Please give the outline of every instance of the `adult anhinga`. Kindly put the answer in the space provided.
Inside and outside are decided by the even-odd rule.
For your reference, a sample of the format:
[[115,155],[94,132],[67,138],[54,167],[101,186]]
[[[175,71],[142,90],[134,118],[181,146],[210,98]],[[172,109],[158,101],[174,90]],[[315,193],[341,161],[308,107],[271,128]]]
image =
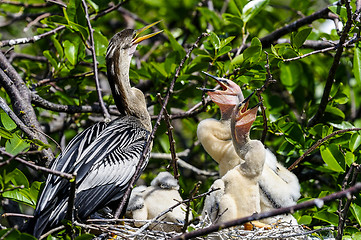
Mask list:
[[[74,204],[76,217],[82,219],[111,202],[121,199],[129,185],[130,180],[132,179],[151,130],[151,122],[143,93],[139,90],[130,86],[129,77],[130,62],[137,45],[142,41],[160,33],[158,32],[139,37],[140,33],[157,23],[157,22],[138,30],[127,29],[118,33],[110,40],[106,55],[107,71],[108,78],[116,105],[122,116],[110,122],[100,122],[88,128],[73,138],[63,152],[54,160],[51,169],[72,174],[76,173],[76,196]],[[34,236],[38,237],[46,230],[58,225],[61,220],[65,218],[67,212],[70,188],[69,181],[55,175],[49,175],[47,179],[35,210],[34,217],[28,225],[28,229]],[[144,169],[147,163],[147,158],[141,168]]]
[[[252,94],[242,102],[235,109],[231,119],[232,137],[234,148],[238,156],[242,159],[237,166],[229,170],[221,179],[217,180],[216,186],[221,188],[219,193],[215,192],[211,193],[210,197],[205,199],[205,206],[206,210],[210,216],[212,221],[224,222],[251,215],[260,212],[260,195],[258,182],[262,172],[265,159],[265,149],[262,143],[257,140],[251,140],[249,137],[250,128],[256,117],[258,106],[247,110],[249,100]],[[258,227],[269,227],[259,222],[252,222],[252,224]],[[247,223],[246,228],[252,226]]]
[[[221,177],[230,170],[237,166],[241,160],[235,152],[231,139],[230,117],[237,102],[234,96],[242,94],[241,89],[234,83],[231,80],[220,78],[207,74],[218,82],[223,89],[222,90],[204,89],[220,108],[222,116],[220,121],[213,119],[208,119],[204,120],[199,124],[197,133],[201,143],[210,156],[219,163],[219,171]],[[266,159],[262,174],[259,180],[259,184],[261,197],[261,210],[262,212],[277,208],[290,206],[295,204],[300,195],[300,186],[297,177],[278,162],[275,156],[270,150],[266,149]],[[296,220],[291,215],[287,216],[283,215],[280,217],[270,218],[261,220],[266,223],[272,223],[280,218],[285,221],[291,222],[297,224]],[[219,187],[216,181],[214,187]],[[224,86],[225,81],[228,87]]]

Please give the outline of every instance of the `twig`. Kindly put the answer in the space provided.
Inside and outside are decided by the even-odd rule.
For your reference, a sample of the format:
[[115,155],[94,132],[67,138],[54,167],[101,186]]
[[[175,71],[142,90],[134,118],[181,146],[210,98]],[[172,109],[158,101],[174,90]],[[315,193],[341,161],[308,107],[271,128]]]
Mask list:
[[187,202],[186,205],[187,206],[185,218],[184,225],[182,229],[182,232],[185,233],[189,224],[190,205],[191,203],[194,199],[196,193],[198,193],[199,189],[200,185],[201,187],[201,182],[197,182],[193,189],[192,190],[190,194],[190,198],[188,199],[191,200]]
[[41,240],[45,238],[53,233],[54,233],[62,230],[66,227],[63,225],[52,229],[46,233],[40,236],[39,240]]
[[[175,146],[175,142],[172,131],[173,130],[173,126],[171,124],[171,120],[170,122],[169,115],[167,109],[165,109],[164,112],[164,117],[167,127],[167,133],[170,145],[171,159],[171,164],[173,168],[174,176],[175,179],[179,180],[179,173],[177,163],[178,158],[176,154]],[[160,105],[163,105],[163,100],[159,92],[157,95]]]
[[8,217],[19,217],[26,218],[30,219],[34,217],[33,215],[30,215],[18,213],[3,213],[1,216],[5,218]]
[[361,183],[358,183],[346,190],[334,193],[322,198],[319,198],[304,202],[293,206],[282,208],[277,209],[270,211],[257,214],[253,214],[252,216],[245,217],[234,220],[221,223],[214,224],[208,227],[198,230],[197,230],[174,237],[172,240],[178,240],[189,239],[205,235],[217,231],[221,229],[229,228],[235,226],[241,225],[247,222],[258,220],[270,217],[293,212],[302,209],[310,208],[311,207],[316,206],[320,208],[326,203],[334,200],[349,196],[358,192],[361,191]]
[[[344,228],[345,222],[347,218],[347,214],[350,206],[353,199],[352,194],[351,194],[347,196],[347,200],[346,202],[343,210],[341,210],[342,204],[342,199],[340,199],[339,208],[339,223],[337,229],[337,235],[335,239],[337,240],[341,240],[343,235]],[[352,171],[352,169],[354,170],[352,179],[350,185],[351,187],[355,184],[357,177],[357,176],[360,172],[360,165],[358,165],[354,163],[355,164],[352,164],[349,171],[345,177],[342,190],[344,190],[347,183],[349,177]]]
[[348,19],[340,37],[339,44],[337,48],[331,68],[330,68],[328,76],[326,82],[320,104],[316,113],[309,121],[307,125],[309,127],[313,126],[320,121],[320,120],[323,116],[327,106],[330,92],[334,81],[334,79],[342,54],[344,48],[343,45],[345,42],[350,31],[352,24],[352,14],[349,0],[346,0],[345,3],[346,10]]
[[[75,113],[101,113],[102,111],[101,107],[98,105],[84,106],[70,105],[66,105],[56,104],[49,101],[32,92],[31,95],[32,99],[32,103],[33,103],[37,106],[50,110],[58,112]],[[109,110],[109,112],[113,115],[119,115],[119,112],[114,110]]]
[[91,25],[91,23],[89,17],[87,4],[86,4],[85,0],[82,0],[83,7],[85,12],[85,16],[87,21],[87,25],[89,30],[90,46],[91,54],[92,52],[93,64],[93,68],[95,81],[99,102],[100,105],[105,119],[105,121],[110,121],[110,116],[105,106],[102,96],[98,75],[98,67],[97,69],[98,62],[96,58],[96,56],[94,40],[93,34],[94,30]]
[[258,88],[256,94],[257,96],[260,103],[261,101],[261,108],[263,120],[263,129],[262,133],[261,142],[264,143],[268,129],[267,121],[266,112],[265,113],[266,108],[263,104],[263,98],[261,94],[265,91],[269,84],[275,82],[272,75],[270,71],[269,58],[268,52],[265,51],[267,64],[266,62],[266,64],[265,67],[267,71],[267,75],[268,75],[265,81],[263,86],[259,89]]
[[115,213],[115,218],[119,218],[120,214],[121,213],[130,194],[132,188],[140,172],[141,167],[143,164],[150,151],[150,147],[153,139],[154,139],[155,135],[155,133],[159,125],[162,118],[163,113],[169,100],[170,96],[173,92],[174,87],[175,83],[179,76],[180,72],[184,65],[186,60],[190,57],[190,55],[194,48],[198,47],[198,45],[200,41],[203,37],[207,36],[209,34],[203,33],[202,35],[198,37],[196,41],[189,50],[188,50],[186,55],[182,60],[178,68],[177,69],[173,79],[170,84],[169,88],[166,95],[164,99],[164,103],[158,115],[158,117],[145,147],[142,154],[138,164],[135,172],[132,178],[129,183],[129,185],[118,208]]
[[309,154],[313,151],[324,142],[336,135],[339,134],[351,131],[360,131],[361,129],[361,128],[352,128],[348,129],[344,129],[336,131],[319,140],[313,145],[302,155],[288,168],[288,170],[292,170]]
[[[75,211],[74,205],[76,197],[76,178],[77,174],[75,173],[72,174],[72,179],[69,180],[70,185],[68,203],[67,212],[65,218],[66,219],[70,221],[71,225],[72,226],[73,226],[74,220],[74,209]],[[69,235],[73,235],[71,233],[71,228],[67,230],[69,230]]]
[[[0,153],[11,158],[12,161],[12,159],[22,163],[23,164],[27,165],[29,167],[34,169],[38,171],[42,171],[47,173],[52,174],[65,178],[69,180],[73,178],[73,175],[66,173],[54,170],[44,167],[33,164],[29,162],[11,154],[6,152],[3,148],[0,148]],[[21,153],[17,155],[20,155],[24,153]]]

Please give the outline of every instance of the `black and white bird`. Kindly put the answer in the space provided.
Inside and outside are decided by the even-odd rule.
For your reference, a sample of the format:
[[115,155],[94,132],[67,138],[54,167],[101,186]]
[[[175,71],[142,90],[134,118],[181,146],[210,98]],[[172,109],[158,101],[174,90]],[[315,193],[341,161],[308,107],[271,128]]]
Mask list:
[[[137,45],[141,42],[159,33],[158,32],[139,37],[140,33],[159,22],[157,22],[138,30],[127,29],[118,33],[110,40],[106,55],[107,73],[112,92],[116,105],[122,116],[110,122],[100,122],[88,128],[73,138],[63,152],[52,163],[51,169],[76,175],[76,196],[74,204],[76,218],[84,219],[94,212],[110,203],[121,199],[126,191],[135,172],[148,139],[151,128],[151,122],[143,93],[130,85],[129,74],[130,62]],[[49,174],[43,190],[38,201],[33,218],[28,225],[28,231],[38,238],[43,232],[59,225],[61,220],[65,218],[67,212],[70,189],[69,181],[58,176]],[[142,164],[142,170],[147,166],[148,158]]]

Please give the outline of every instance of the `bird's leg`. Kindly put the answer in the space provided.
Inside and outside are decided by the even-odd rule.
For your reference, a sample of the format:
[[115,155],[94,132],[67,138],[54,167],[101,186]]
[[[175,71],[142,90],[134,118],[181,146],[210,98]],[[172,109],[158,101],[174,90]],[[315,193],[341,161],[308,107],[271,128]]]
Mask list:
[[268,230],[272,229],[272,227],[270,225],[262,223],[258,221],[251,221],[253,222],[246,223],[243,225],[245,230],[254,230],[255,226],[257,228],[262,228]]

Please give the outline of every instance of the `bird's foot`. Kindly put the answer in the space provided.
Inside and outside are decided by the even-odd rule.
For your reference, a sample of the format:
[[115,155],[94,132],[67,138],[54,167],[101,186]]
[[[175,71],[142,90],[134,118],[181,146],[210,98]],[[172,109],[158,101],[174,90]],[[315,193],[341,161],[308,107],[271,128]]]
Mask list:
[[245,223],[244,225],[244,229],[247,230],[254,230],[254,228],[262,228],[268,230],[272,229],[272,227],[270,225],[262,223],[258,221],[251,221],[253,222]]

